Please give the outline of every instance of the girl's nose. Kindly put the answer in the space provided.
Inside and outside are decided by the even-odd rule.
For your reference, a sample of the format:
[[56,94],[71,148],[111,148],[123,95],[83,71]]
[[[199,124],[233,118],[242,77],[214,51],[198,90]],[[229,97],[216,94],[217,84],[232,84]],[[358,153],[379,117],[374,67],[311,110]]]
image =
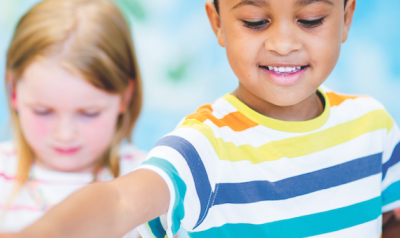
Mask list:
[[55,127],[54,133],[54,137],[57,141],[64,142],[70,142],[76,139],[77,133],[77,128],[72,118],[62,117],[60,117]]
[[296,28],[290,25],[294,23],[285,22],[279,23],[281,22],[277,22],[271,25],[269,31],[269,36],[265,42],[265,48],[269,51],[274,52],[282,56],[286,56],[293,52],[300,50],[302,47],[302,43],[296,34]]

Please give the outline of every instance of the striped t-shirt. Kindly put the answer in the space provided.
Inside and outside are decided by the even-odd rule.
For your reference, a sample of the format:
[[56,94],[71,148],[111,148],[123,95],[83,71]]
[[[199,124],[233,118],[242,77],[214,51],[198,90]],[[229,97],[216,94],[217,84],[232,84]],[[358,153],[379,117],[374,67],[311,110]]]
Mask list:
[[298,122],[279,121],[262,115],[251,109],[231,94],[227,94],[212,104],[200,107],[197,112],[189,116],[171,133],[162,138],[150,152],[147,160],[139,168],[152,170],[160,175],[168,185],[171,197],[168,213],[139,228],[143,237],[173,237],[181,227],[185,228],[191,237],[197,238],[222,237],[275,237],[368,237],[380,238],[382,230],[382,214],[400,207],[400,133],[399,129],[382,105],[372,98],[365,96],[351,96],[339,94],[322,88],[321,93],[325,100],[324,112],[313,120]]

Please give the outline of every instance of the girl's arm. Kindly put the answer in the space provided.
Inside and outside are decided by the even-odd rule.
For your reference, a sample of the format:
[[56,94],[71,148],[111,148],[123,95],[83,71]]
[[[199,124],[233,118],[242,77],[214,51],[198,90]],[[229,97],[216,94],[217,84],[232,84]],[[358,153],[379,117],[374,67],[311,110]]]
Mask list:
[[[152,171],[143,169],[131,173],[127,175],[106,183],[99,183],[88,186],[80,190],[69,197],[64,201],[50,210],[47,214],[38,221],[21,232],[17,237],[25,238],[36,237],[49,237],[53,238],[74,237],[74,238],[101,237],[107,238],[114,237],[121,237],[134,228],[167,212],[169,204],[169,191],[167,185],[161,177]],[[3,236],[11,238],[12,236]]]

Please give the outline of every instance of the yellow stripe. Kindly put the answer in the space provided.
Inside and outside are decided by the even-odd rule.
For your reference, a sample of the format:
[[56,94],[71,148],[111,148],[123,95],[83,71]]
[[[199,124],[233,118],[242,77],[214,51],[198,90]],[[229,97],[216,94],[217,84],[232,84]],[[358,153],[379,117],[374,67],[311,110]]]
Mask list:
[[145,222],[145,226],[152,238],[156,238],[152,231],[152,230],[147,222],[146,224]]
[[355,120],[344,123],[322,131],[316,132],[301,136],[286,139],[278,141],[273,141],[256,148],[250,145],[237,146],[230,142],[225,142],[219,138],[217,140],[220,160],[226,160],[235,162],[247,160],[254,164],[255,164],[267,161],[275,161],[284,157],[289,158],[293,158],[303,156],[327,149],[334,146],[347,142],[360,136],[366,133],[386,128],[388,132],[390,131],[393,126],[393,121],[389,115],[385,110],[375,110]]
[[213,147],[216,153],[218,154],[218,148],[216,139],[212,130],[209,126],[195,119],[187,119],[179,126],[176,128],[190,128],[195,129],[202,133],[208,140]]
[[325,99],[326,104],[324,111],[321,115],[316,118],[306,121],[283,121],[268,117],[257,112],[252,109],[245,104],[237,98],[231,94],[226,94],[223,98],[231,104],[243,114],[251,120],[258,124],[265,126],[272,129],[282,131],[296,133],[303,133],[312,131],[316,130],[324,125],[327,121],[329,117],[330,113],[330,103],[326,95],[321,91],[323,90],[317,89]]

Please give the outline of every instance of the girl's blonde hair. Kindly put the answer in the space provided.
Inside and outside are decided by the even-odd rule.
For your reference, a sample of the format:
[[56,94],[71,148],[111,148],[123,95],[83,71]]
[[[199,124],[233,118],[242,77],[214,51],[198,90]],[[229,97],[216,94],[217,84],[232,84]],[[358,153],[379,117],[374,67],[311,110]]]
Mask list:
[[130,81],[134,81],[134,90],[130,101],[124,113],[119,116],[116,128],[116,132],[109,147],[99,160],[93,172],[95,176],[101,167],[108,166],[115,177],[119,176],[119,159],[118,152],[120,143],[125,139],[130,140],[132,132],[141,110],[142,100],[142,83],[129,26],[118,7],[110,0],[44,0],[35,6],[21,18],[16,29],[7,55],[6,72],[6,80],[11,120],[18,158],[18,164],[14,196],[28,180],[30,169],[33,163],[34,153],[24,137],[19,121],[17,112],[13,109],[11,99],[13,92],[11,85],[15,87],[26,69],[33,61],[45,57],[51,57],[59,61],[61,65],[72,73],[79,75],[95,87],[108,92],[123,95],[128,87]]

